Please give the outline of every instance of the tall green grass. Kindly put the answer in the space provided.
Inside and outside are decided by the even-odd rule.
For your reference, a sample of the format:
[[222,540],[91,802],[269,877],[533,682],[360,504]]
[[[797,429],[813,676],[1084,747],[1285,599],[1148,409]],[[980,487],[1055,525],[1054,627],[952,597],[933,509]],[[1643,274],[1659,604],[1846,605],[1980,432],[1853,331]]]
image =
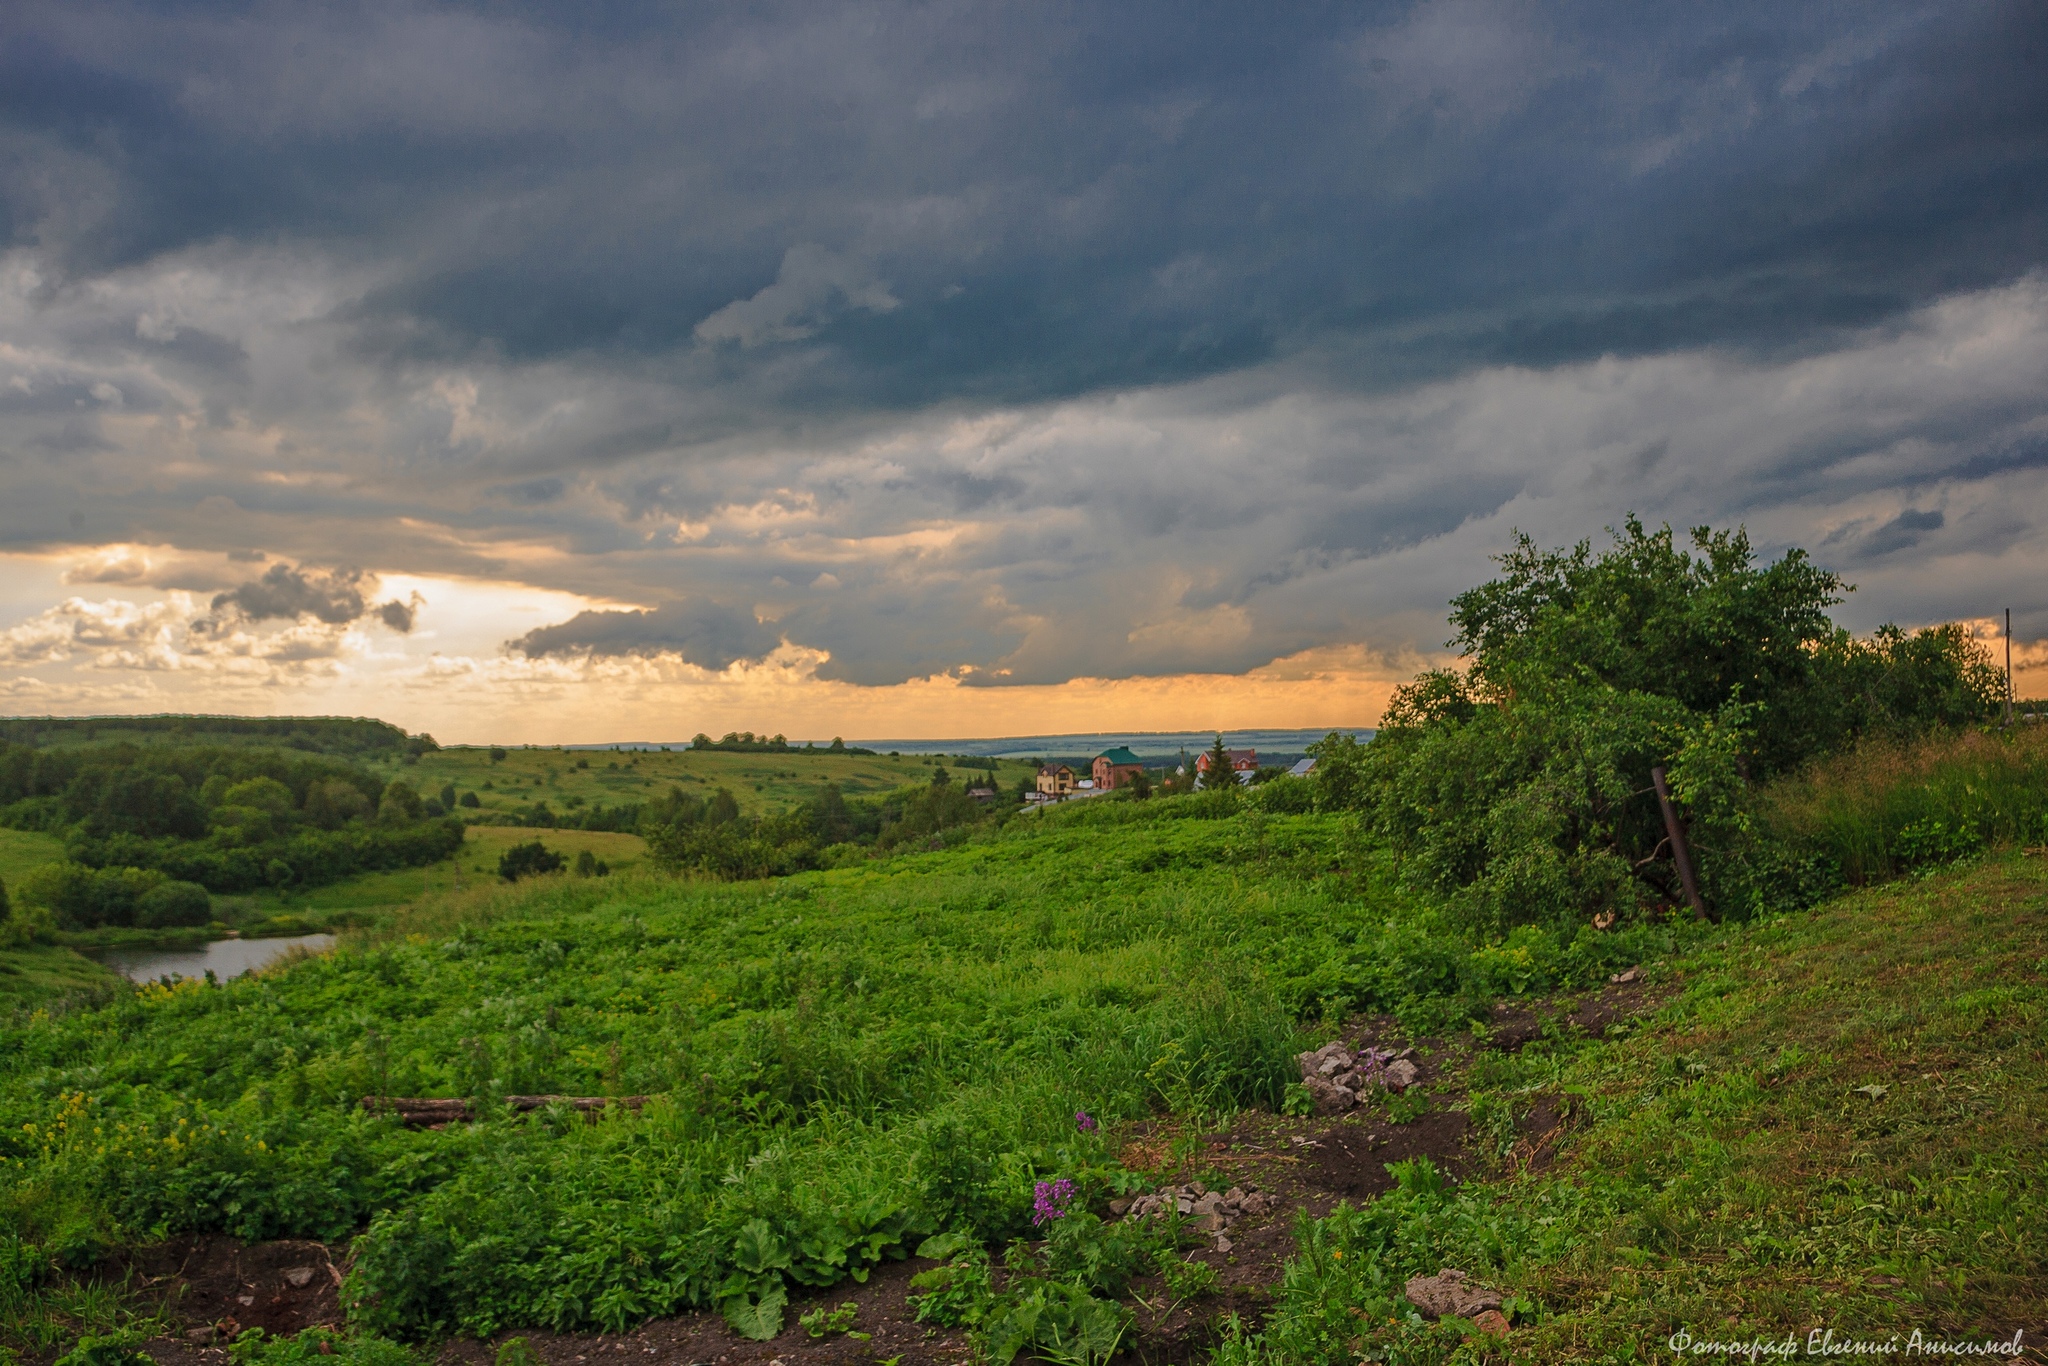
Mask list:
[[[1390,1009],[1438,1024],[1485,1011],[1493,995],[1585,982],[1673,947],[1672,929],[1560,937],[1534,929],[1501,946],[1471,942],[1358,846],[1344,817],[1219,813],[1169,800],[1060,815],[948,850],[778,881],[738,884],[623,877],[487,886],[422,907],[325,955],[232,983],[127,991],[106,1008],[0,1020],[0,1220],[34,1242],[45,1262],[90,1263],[110,1246],[188,1231],[362,1239],[349,1290],[359,1323],[387,1334],[487,1333],[520,1324],[622,1327],[648,1316],[770,1291],[770,1279],[829,1285],[946,1228],[997,1240],[1025,1229],[1035,1179],[1108,1180],[1107,1123],[1166,1111],[1192,1119],[1278,1103],[1314,1020],[1356,1009]],[[540,1094],[654,1096],[639,1115],[506,1117],[442,1132],[406,1130],[359,1107],[363,1095],[469,1096],[494,1115],[498,1096]],[[1106,1124],[1092,1135],[1074,1123],[1081,1108]]]
[[1756,805],[1763,825],[1782,840],[1832,863],[1846,881],[1857,886],[1882,881],[1920,867],[1952,861],[1989,846],[2048,840],[2048,726],[2028,724],[2005,731],[1944,732],[1907,740],[1876,738],[1763,788]]

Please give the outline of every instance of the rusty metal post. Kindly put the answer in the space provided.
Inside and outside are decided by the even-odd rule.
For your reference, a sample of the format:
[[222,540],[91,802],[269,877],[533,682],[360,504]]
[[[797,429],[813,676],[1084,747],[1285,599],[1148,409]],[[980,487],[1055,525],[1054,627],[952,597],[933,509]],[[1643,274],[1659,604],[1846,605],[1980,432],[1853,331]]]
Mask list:
[[1716,919],[1708,909],[1699,891],[1683,824],[1672,801],[1663,765],[1651,769],[1651,776],[1673,852],[1673,858],[1685,896],[1697,918],[1712,921]]

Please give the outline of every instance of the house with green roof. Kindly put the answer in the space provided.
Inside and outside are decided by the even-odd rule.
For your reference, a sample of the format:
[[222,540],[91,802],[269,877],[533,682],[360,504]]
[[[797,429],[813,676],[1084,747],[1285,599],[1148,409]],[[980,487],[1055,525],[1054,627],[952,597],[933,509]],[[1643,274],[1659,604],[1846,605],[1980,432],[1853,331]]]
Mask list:
[[1119,746],[1105,751],[1093,759],[1092,774],[1097,791],[1105,791],[1127,785],[1144,772],[1143,761],[1128,748]]

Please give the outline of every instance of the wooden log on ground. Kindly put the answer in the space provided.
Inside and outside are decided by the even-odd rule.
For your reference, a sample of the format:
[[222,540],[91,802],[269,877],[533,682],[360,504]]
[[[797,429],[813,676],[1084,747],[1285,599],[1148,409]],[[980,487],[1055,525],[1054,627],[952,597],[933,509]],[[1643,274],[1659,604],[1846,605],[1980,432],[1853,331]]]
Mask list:
[[[359,1102],[365,1110],[375,1114],[395,1114],[407,1127],[443,1127],[449,1123],[473,1121],[476,1116],[471,1102],[464,1098],[427,1098],[366,1096]],[[638,1110],[648,1101],[648,1096],[608,1097],[577,1097],[561,1095],[504,1096],[503,1103],[517,1113],[529,1113],[558,1103],[593,1116],[612,1105]]]

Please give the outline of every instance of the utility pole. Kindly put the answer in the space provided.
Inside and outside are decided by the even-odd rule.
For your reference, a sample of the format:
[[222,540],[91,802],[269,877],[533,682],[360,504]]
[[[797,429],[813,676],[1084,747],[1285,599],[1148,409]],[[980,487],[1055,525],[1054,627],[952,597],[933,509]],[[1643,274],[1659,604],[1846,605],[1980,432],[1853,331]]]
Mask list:
[[2008,729],[2013,723],[2014,698],[2011,656],[2011,614],[2009,606],[2005,611],[2005,653],[2006,693],[2004,711],[2004,724]]

